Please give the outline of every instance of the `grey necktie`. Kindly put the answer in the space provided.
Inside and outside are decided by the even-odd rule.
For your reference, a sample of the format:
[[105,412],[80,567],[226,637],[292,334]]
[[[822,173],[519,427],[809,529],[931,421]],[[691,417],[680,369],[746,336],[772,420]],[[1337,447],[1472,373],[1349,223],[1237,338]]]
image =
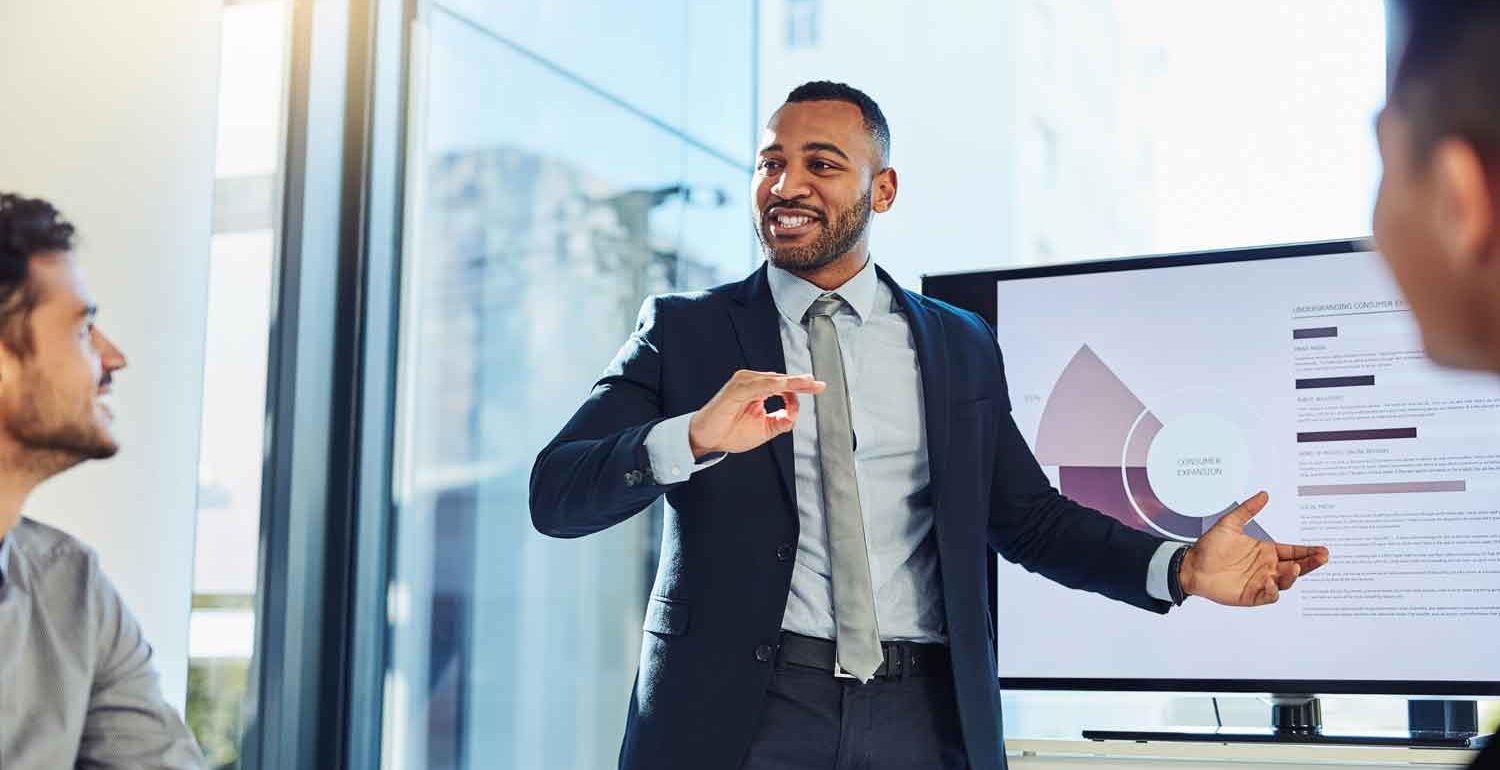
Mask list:
[[826,389],[815,397],[818,443],[825,518],[831,567],[838,665],[862,682],[871,679],[883,660],[875,611],[873,589],[854,464],[853,432],[848,391],[840,348],[832,316],[845,301],[835,294],[824,294],[813,303],[807,314],[814,377],[826,383]]

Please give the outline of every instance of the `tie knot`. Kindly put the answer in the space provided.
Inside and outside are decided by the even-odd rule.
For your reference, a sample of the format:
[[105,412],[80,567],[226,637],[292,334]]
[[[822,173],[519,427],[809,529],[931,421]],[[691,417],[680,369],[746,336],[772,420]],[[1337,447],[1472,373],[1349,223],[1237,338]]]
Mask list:
[[816,317],[832,317],[846,302],[836,293],[826,293],[817,298],[808,309],[805,317],[809,320]]

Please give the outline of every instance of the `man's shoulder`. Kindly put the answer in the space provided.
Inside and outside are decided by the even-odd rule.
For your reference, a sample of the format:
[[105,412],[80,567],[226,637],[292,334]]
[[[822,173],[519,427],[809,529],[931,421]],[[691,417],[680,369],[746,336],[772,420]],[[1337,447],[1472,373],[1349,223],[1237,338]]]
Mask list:
[[977,313],[925,295],[904,290],[910,302],[919,305],[943,319],[945,327],[951,326],[958,331],[972,333],[982,333],[987,339],[991,333],[989,323]]
[[719,312],[725,305],[742,299],[749,278],[719,285],[711,288],[699,290],[665,293],[653,295],[646,300],[646,312],[658,317],[666,314],[671,317],[692,316],[696,314]]
[[23,517],[9,535],[12,540],[12,546],[33,570],[38,572],[61,566],[71,566],[86,570],[96,558],[93,549],[77,538],[57,528],[27,517]]
[[717,287],[713,289],[665,293],[651,296],[649,301],[660,309],[683,310],[691,310],[704,307],[722,298],[723,293],[718,290],[723,287]]
[[740,280],[722,284],[706,289],[658,294],[652,298],[659,303],[676,307],[690,307],[710,305],[725,301],[734,298],[743,288],[746,280]]

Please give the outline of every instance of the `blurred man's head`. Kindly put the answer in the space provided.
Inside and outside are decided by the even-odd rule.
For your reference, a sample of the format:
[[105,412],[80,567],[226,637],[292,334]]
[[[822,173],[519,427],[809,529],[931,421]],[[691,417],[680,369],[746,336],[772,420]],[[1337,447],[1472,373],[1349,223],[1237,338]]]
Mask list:
[[862,261],[868,249],[867,228],[872,212],[886,212],[894,202],[897,176],[889,166],[890,130],[878,105],[863,92],[844,84],[818,80],[795,88],[768,122],[763,132],[752,184],[753,218],[766,258],[780,268],[805,273],[818,270],[851,253]]
[[93,325],[96,310],[71,252],[74,228],[46,201],[0,193],[0,472],[17,470],[46,478],[87,459],[107,458],[119,449],[112,429],[113,415],[106,401],[112,373],[126,365],[122,353]]
[[1388,104],[1378,120],[1378,135],[1385,169],[1373,220],[1376,240],[1406,295],[1419,324],[1428,353],[1439,362],[1460,367],[1500,370],[1500,4],[1491,0],[1403,0],[1398,3],[1408,23],[1408,33]]

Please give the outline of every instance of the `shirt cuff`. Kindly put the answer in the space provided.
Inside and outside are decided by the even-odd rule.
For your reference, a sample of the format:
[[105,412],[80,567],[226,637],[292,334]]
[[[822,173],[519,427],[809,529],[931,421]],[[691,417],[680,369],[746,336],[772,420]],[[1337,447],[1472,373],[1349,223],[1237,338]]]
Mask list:
[[1177,551],[1187,548],[1188,544],[1175,541],[1165,541],[1160,546],[1149,563],[1146,588],[1148,594],[1157,600],[1169,602],[1173,601],[1170,590],[1168,573],[1170,562]]
[[701,458],[693,458],[689,437],[690,424],[692,412],[662,421],[653,427],[644,439],[653,478],[657,484],[666,485],[684,482],[694,473],[712,466],[723,460],[727,453],[712,453]]

